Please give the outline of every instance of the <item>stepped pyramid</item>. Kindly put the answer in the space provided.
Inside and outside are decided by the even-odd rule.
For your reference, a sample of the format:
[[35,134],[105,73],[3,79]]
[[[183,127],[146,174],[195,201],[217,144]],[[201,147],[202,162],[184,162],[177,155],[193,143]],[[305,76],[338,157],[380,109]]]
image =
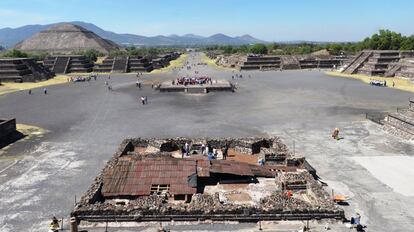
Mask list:
[[32,37],[25,40],[19,43],[15,46],[15,49],[31,52],[44,52],[66,54],[78,51],[82,51],[94,49],[104,53],[108,53],[112,50],[119,50],[119,46],[115,43],[109,40],[104,39],[80,26],[68,23],[62,23],[64,24],[59,24],[38,33]]

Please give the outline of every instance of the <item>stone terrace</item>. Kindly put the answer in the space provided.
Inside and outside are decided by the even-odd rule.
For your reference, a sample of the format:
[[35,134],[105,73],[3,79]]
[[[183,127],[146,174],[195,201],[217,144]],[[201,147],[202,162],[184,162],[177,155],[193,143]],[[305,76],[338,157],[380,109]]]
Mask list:
[[34,59],[24,58],[13,58],[11,59],[0,59],[0,82],[4,81],[5,82],[32,82],[41,80],[45,80],[53,77],[55,75],[42,65],[37,63]]

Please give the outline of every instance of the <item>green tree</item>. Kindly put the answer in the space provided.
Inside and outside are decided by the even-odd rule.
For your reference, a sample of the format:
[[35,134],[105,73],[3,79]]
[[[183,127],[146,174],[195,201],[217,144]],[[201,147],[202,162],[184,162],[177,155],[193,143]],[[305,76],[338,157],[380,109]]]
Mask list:
[[266,45],[262,44],[255,44],[250,48],[250,52],[254,54],[266,54],[268,53],[268,49],[267,49]]
[[3,54],[4,57],[21,58],[25,58],[29,56],[28,54],[19,50],[13,49],[8,51]]
[[336,55],[338,55],[344,50],[342,45],[338,43],[332,43],[334,44],[329,44],[327,48],[331,54]]
[[230,54],[234,53],[234,49],[233,46],[229,45],[225,45],[227,46],[223,46],[222,49],[225,54]]
[[401,50],[414,50],[414,35],[410,36],[405,38],[404,39],[401,44]]

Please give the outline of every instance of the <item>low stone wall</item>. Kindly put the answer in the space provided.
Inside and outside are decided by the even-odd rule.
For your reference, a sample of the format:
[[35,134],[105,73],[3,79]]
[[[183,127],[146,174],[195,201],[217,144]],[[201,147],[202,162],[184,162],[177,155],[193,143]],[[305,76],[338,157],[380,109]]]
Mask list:
[[387,116],[386,123],[404,131],[413,135],[414,135],[414,121],[402,115],[398,114],[390,114]]

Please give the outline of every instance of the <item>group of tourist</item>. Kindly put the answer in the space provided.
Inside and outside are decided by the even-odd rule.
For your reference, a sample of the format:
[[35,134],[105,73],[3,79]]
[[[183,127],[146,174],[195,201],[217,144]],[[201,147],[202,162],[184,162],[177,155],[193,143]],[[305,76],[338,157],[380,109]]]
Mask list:
[[180,77],[182,78],[177,78],[177,79],[172,81],[172,85],[185,85],[183,86],[192,85],[198,85],[209,84],[213,84],[213,82],[211,78],[209,77]]
[[[201,145],[200,152],[202,156],[207,156],[208,160],[212,160],[217,159],[220,155],[221,154],[223,160],[226,160],[227,156],[227,148],[223,151],[219,150],[208,145],[202,144]],[[183,158],[190,155],[191,149],[190,145],[187,141],[184,146],[181,149],[182,154],[182,158]]]
[[[385,80],[381,81],[381,80],[372,79],[371,77],[369,84],[370,82],[370,85],[378,86],[383,87],[387,87],[387,81]],[[395,83],[396,82],[392,81],[392,87],[395,87]]]
[[374,79],[370,79],[370,85],[378,86],[382,87],[386,87],[387,85],[387,81],[385,80],[383,81]]

